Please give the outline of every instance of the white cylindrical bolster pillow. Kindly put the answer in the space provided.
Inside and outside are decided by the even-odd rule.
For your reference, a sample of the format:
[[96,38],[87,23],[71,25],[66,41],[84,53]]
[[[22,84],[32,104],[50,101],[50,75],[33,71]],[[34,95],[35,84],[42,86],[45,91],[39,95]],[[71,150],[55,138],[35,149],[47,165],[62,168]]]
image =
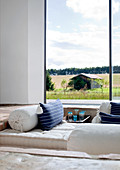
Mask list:
[[17,130],[22,132],[24,131],[28,131],[32,129],[37,126],[38,122],[37,114],[37,110],[39,110],[39,108],[37,107],[41,107],[37,105],[37,106],[27,106],[20,108],[17,109],[10,113],[8,121],[9,124],[12,129]]

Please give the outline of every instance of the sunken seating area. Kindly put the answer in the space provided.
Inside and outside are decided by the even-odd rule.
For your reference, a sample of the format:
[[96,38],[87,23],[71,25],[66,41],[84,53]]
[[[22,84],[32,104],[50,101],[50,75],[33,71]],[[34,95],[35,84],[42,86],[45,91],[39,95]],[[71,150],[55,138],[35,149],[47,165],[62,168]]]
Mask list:
[[64,123],[59,126],[56,127],[49,131],[42,131],[39,129],[35,129],[29,132],[19,132],[11,129],[7,129],[0,132],[0,145],[5,146],[25,147],[30,148],[52,149],[59,150],[77,151],[84,152],[94,155],[103,154],[107,154],[111,153],[120,154],[120,149],[119,145],[120,139],[120,130],[119,125],[96,124],[82,124],[72,125],[68,123]]
[[[58,121],[57,126],[55,123],[54,125],[54,120],[52,116],[48,118],[51,119],[47,122],[52,122],[52,127],[49,123],[45,124],[42,121],[42,125],[39,124],[40,122],[40,115],[42,116],[43,112],[49,113],[49,116],[51,115],[50,114],[48,110],[52,111],[52,115],[54,111],[53,107],[56,107],[56,103],[47,105],[35,106],[33,109],[33,106],[25,107],[22,108],[22,112],[24,116],[20,119],[20,115],[19,118],[17,121],[16,120],[11,118],[12,114],[16,112],[16,115],[20,113],[16,110],[9,115],[9,124],[13,127],[0,131],[0,145],[3,146],[10,146],[30,148],[52,149],[57,150],[63,150],[74,151],[85,152],[92,155],[107,154],[111,153],[120,154],[120,149],[119,145],[120,141],[120,126],[119,124],[105,123],[101,123],[100,120],[100,116],[98,111],[97,116],[93,119],[92,123],[68,123],[65,121],[61,120],[61,116],[59,115],[60,116],[55,115],[55,116]],[[106,105],[108,110],[111,111],[111,103],[110,103],[105,104],[105,103],[100,107],[99,111],[107,111],[101,109],[106,108],[105,106]],[[37,122],[32,124],[32,128],[27,125],[31,122],[31,117],[33,118],[34,117],[33,121]],[[62,108],[63,110],[61,103],[58,103],[61,101],[56,101],[59,106],[58,113]],[[26,122],[24,125],[23,117],[26,117]],[[12,126],[11,123],[15,124],[17,125]],[[63,116],[63,112],[61,112],[62,117]],[[31,129],[29,130],[28,131],[28,126]],[[19,121],[19,127],[17,124]],[[43,127],[44,125],[46,126],[47,124],[47,127]],[[45,131],[44,128],[48,128]],[[113,108],[112,106],[112,110],[113,112]],[[112,113],[108,113],[106,114],[110,114]],[[14,122],[10,122],[12,120]],[[40,127],[42,126],[42,130]],[[50,109],[51,107],[52,106],[52,109]],[[42,107],[42,112],[41,110]],[[35,114],[34,116],[32,115]],[[36,114],[36,119],[35,117]]]

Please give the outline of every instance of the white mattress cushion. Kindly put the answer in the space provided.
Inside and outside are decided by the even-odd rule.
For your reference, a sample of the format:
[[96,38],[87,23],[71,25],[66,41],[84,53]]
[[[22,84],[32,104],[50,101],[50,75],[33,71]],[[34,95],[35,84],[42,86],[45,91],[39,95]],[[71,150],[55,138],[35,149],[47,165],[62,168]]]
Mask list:
[[5,129],[5,130],[0,132],[0,145],[14,146],[27,147],[39,148],[48,149],[56,149],[67,150],[67,142],[70,135],[72,131],[70,128],[70,130],[65,129],[64,130],[65,126],[62,131],[61,127],[60,129],[53,129],[49,131],[43,131],[39,129],[35,129],[31,131],[22,133],[18,131],[11,129]]
[[77,126],[77,124],[75,123],[66,123],[64,120],[63,122],[52,129],[53,130],[47,131],[43,131],[40,129],[35,129],[28,132],[22,133],[19,131],[18,131],[11,129],[6,129],[0,132],[0,145],[16,146],[29,147],[52,149],[60,149],[67,150],[67,142],[69,138],[69,137],[72,132]]
[[80,125],[77,124],[79,123],[68,123],[64,120],[63,119],[62,123],[61,123],[53,128],[53,130],[73,130]]
[[67,149],[69,150],[85,152],[89,154],[104,154],[115,153],[119,153],[120,155],[120,125],[110,124],[89,124],[85,123],[87,124],[80,124],[78,129],[77,127],[73,132],[72,132],[68,141],[68,145]]
[[41,107],[36,105],[34,106],[27,106],[20,108],[17,109],[10,113],[9,117],[8,122],[11,128],[22,132],[24,131],[28,131],[32,129],[37,125],[38,121],[37,114],[37,109],[39,112],[40,108],[38,107]]

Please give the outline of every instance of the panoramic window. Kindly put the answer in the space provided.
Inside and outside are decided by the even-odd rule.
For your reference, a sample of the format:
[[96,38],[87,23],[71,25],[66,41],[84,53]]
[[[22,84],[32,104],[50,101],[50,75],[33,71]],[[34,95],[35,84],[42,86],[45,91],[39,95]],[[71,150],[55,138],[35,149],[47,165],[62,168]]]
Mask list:
[[[109,1],[107,0],[83,0],[47,0],[47,18],[46,55],[46,67],[47,71],[46,92],[46,98],[49,99],[89,99],[109,99]],[[117,0],[113,0],[113,8],[115,8],[113,13],[114,17],[114,34],[113,36],[114,40],[113,71],[114,69],[113,83],[114,97],[119,97],[119,88],[120,80],[119,75],[120,69],[118,61],[117,63],[119,51],[119,33],[120,29],[118,20],[118,16],[120,16],[120,4]]]
[[112,89],[113,93],[112,92],[113,96],[113,100],[114,99],[120,100],[120,1],[118,0],[114,0],[116,1],[112,1],[113,7],[112,11],[113,17],[113,32],[112,41],[113,39],[112,44],[113,44],[112,49],[113,50],[112,57],[113,73],[113,91]]

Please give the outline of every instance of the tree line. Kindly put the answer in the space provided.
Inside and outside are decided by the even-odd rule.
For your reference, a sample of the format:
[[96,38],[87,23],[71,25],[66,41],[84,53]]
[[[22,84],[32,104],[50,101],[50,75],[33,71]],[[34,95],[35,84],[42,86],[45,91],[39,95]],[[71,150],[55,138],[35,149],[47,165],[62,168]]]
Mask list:
[[[55,69],[49,69],[47,70],[50,75],[73,75],[82,73],[95,74],[104,74],[109,73],[109,66],[105,66],[101,67],[94,67],[86,68],[88,67],[84,68],[72,68],[58,69],[59,70]],[[113,66],[113,73],[120,73],[120,66]]]

